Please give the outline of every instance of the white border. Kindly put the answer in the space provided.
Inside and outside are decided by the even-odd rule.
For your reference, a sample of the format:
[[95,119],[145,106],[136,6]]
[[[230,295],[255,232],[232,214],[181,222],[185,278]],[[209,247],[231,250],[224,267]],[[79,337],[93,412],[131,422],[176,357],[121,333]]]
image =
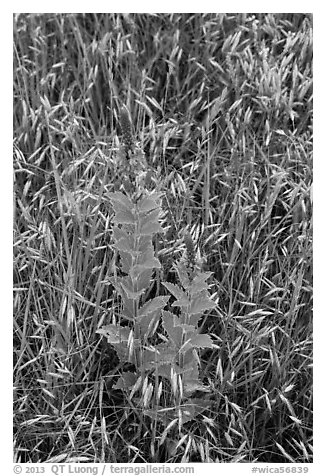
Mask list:
[[[29,2],[15,1],[7,5],[10,11],[5,8],[1,16],[1,72],[0,76],[1,86],[1,159],[2,176],[0,191],[0,201],[2,213],[1,248],[1,318],[3,326],[1,348],[1,399],[2,421],[0,451],[1,449],[0,466],[5,465],[3,474],[12,474],[12,358],[12,253],[12,175],[12,13],[17,12],[68,12],[93,11],[107,12],[110,2],[77,2],[57,1],[53,4],[37,1]],[[325,54],[326,47],[325,30],[325,9],[319,6],[322,3],[301,1],[292,2],[276,1],[266,5],[266,12],[314,12],[314,183],[314,328],[315,332],[314,343],[314,404],[315,408],[314,431],[315,448],[313,465],[309,465],[309,475],[325,473],[325,447],[326,435],[325,408],[325,335],[325,324],[326,316],[324,299],[326,283],[325,274],[326,270],[325,259],[326,235],[325,231],[326,215],[326,175],[325,166],[326,110],[325,97],[326,93]],[[113,4],[109,11],[130,12],[181,12],[186,11],[200,13],[213,11],[217,8],[222,12],[237,12],[246,11],[259,12],[262,8],[262,2],[185,2],[165,1],[161,4],[150,2],[133,2],[119,1],[118,5]],[[213,464],[205,465],[205,473],[214,475],[220,470],[225,474],[240,474],[236,464],[223,464],[223,468],[218,468]],[[251,464],[241,468],[241,473],[250,474]],[[202,472],[196,463],[196,475]]]

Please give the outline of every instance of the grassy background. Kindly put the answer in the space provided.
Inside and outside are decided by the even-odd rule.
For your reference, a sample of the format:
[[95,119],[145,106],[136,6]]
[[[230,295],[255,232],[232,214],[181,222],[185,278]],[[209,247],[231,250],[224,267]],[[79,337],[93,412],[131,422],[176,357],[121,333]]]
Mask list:
[[[211,288],[218,298],[218,309],[205,320],[205,332],[210,332],[219,348],[202,360],[202,374],[211,387],[214,409],[170,435],[169,446],[161,450],[160,461],[234,462],[239,461],[285,462],[312,462],[312,234],[311,211],[312,158],[312,17],[306,14],[174,14],[20,14],[14,16],[14,180],[15,202],[14,233],[14,408],[15,460],[24,462],[59,461],[120,462],[151,461],[146,424],[139,430],[139,411],[109,386],[107,375],[116,365],[114,353],[95,332],[103,324],[109,323],[118,305],[106,278],[111,274],[110,219],[105,193],[114,187],[113,162],[118,146],[118,114],[123,103],[129,106],[136,134],[151,166],[161,170],[164,198],[166,235],[156,245],[166,281],[172,264],[181,253],[179,233],[187,224],[205,259],[205,267],[215,273]],[[157,428],[159,438],[165,428]]]

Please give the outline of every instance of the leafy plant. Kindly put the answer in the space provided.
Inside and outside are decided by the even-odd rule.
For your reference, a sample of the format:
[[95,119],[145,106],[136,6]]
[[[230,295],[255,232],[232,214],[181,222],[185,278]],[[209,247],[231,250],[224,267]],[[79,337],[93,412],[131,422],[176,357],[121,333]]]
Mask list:
[[[164,232],[159,221],[162,214],[160,193],[144,191],[140,194],[128,195],[121,192],[110,193],[109,198],[114,209],[113,246],[120,259],[116,274],[111,277],[111,282],[121,298],[120,322],[103,327],[98,332],[106,336],[108,343],[114,347],[121,363],[133,364],[135,370],[122,373],[114,388],[126,390],[134,396],[147,378],[153,377],[158,385],[157,391],[163,379],[169,381],[173,390],[174,400],[178,405],[160,418],[166,422],[178,416],[183,423],[195,417],[199,413],[198,402],[189,398],[197,391],[207,390],[199,378],[200,360],[197,350],[212,348],[213,343],[209,335],[199,333],[198,323],[205,311],[214,308],[215,304],[209,297],[207,280],[211,273],[204,273],[197,267],[194,254],[190,252],[189,237],[187,237],[189,249],[175,267],[181,285],[166,282],[162,283],[170,295],[159,295],[151,299],[144,299],[152,285],[154,270],[162,267],[155,255],[153,241],[154,234]],[[148,394],[137,402],[147,408],[145,415],[156,417],[163,408],[159,404],[159,397],[150,407]],[[176,299],[170,308],[179,308],[179,314],[164,309],[172,296]],[[157,329],[161,323],[164,332],[159,343]]]

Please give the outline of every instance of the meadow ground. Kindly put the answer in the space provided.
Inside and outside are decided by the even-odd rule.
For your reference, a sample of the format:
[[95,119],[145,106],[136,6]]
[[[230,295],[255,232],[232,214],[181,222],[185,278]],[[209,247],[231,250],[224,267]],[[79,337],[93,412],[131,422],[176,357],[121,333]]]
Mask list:
[[[239,462],[312,463],[312,17],[308,14],[173,14],[15,14],[14,19],[14,375],[14,459],[18,462]],[[197,263],[201,254],[201,273],[209,280],[196,283],[206,295],[200,320],[181,324],[183,313],[173,315],[173,304],[160,314],[149,340],[140,345],[143,360],[121,359],[121,343],[97,331],[121,323],[127,302],[117,253],[121,244],[112,231],[114,218],[118,227],[125,227],[111,194],[121,177],[116,170],[116,158],[121,152],[121,112],[125,103],[130,114],[138,147],[144,151],[150,169],[156,172],[155,186],[162,194],[156,205],[160,213],[153,220],[147,247],[154,252],[146,295],[128,297],[139,301],[159,296],[161,306],[180,289],[176,267],[186,251]],[[195,387],[190,391],[183,364],[170,358],[170,373],[152,372],[145,351],[159,349],[173,337],[168,326],[169,319],[186,334],[192,332],[190,364],[196,369]],[[182,411],[188,391],[190,413]],[[176,412],[169,421],[164,403]],[[189,296],[191,285],[183,283],[183,292]],[[178,353],[185,360],[184,339]],[[194,411],[199,401],[204,405],[201,411]],[[120,272],[118,282],[111,279]]]

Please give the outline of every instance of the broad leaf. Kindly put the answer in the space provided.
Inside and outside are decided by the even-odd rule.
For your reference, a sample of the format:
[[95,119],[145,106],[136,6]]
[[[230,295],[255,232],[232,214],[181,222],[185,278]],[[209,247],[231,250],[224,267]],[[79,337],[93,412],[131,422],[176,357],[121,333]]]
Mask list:
[[194,325],[179,323],[181,324],[178,324],[181,328],[185,334],[187,334],[197,332],[197,331]]
[[144,254],[147,253],[152,250],[153,254],[154,252],[154,250],[152,242],[152,237],[148,235],[142,236],[137,235],[136,239],[137,243],[137,249],[138,249],[140,253]]
[[148,221],[142,225],[140,229],[139,233],[141,236],[152,235],[156,233],[162,233],[163,231],[162,227],[161,226],[158,222],[152,221]]
[[120,389],[125,390],[130,388],[131,387],[135,384],[137,380],[137,376],[135,373],[131,372],[123,372],[116,383],[113,387],[115,389]]
[[138,257],[139,253],[138,251],[131,248],[130,242],[129,242],[123,238],[115,242],[114,246],[116,250],[130,254],[132,257],[136,259]]
[[185,312],[182,312],[179,318],[180,320],[180,324],[185,324],[190,325],[196,328],[198,323],[198,322],[202,316],[203,315],[190,315]]
[[121,192],[117,191],[118,192],[108,192],[107,195],[113,204],[117,203],[123,205],[128,208],[132,209],[134,206],[134,205],[128,196],[127,196]]
[[124,273],[128,274],[132,265],[132,257],[130,253],[128,253],[120,251],[119,256],[120,254],[121,266],[121,271]]
[[[127,342],[123,342],[119,344],[114,344],[113,346],[121,363],[126,363],[128,362],[137,365],[136,356],[135,352],[130,353],[130,351],[128,348]],[[135,341],[135,350],[139,348],[139,341]]]
[[172,305],[174,307],[188,308],[192,302],[187,298],[185,299],[176,300]]
[[213,348],[214,346],[211,337],[207,334],[198,334],[192,337],[190,342],[193,348]]
[[127,241],[130,241],[130,248],[134,249],[133,242],[133,235],[127,232],[125,228],[114,226],[112,231],[112,235],[114,242],[118,242],[119,240],[124,239]]
[[[159,344],[154,348],[146,348],[143,353],[143,360],[145,369],[149,370],[154,369],[159,370],[159,376],[160,374],[160,370],[163,366],[168,365],[169,369],[174,365],[175,360],[176,356],[176,352],[167,344]],[[169,377],[170,375],[170,369],[169,371]]]
[[[206,291],[209,289],[209,285],[207,284],[205,280],[201,280],[197,281],[197,276],[192,282],[188,289],[188,291],[191,296],[195,296],[202,292],[202,291]],[[209,273],[204,273],[207,274],[211,274]]]
[[190,285],[190,281],[187,268],[184,263],[180,262],[178,262],[178,263],[175,267],[176,270],[180,281],[183,287],[187,290]]
[[141,215],[140,220],[140,228],[149,223],[155,223],[159,224],[159,219],[161,212],[160,207],[156,207],[156,208],[149,212],[150,213],[143,214]]
[[128,320],[134,322],[135,317],[134,304],[134,300],[128,298],[125,292],[122,290],[121,296],[122,296],[123,305],[121,313],[122,317],[124,317]]
[[171,368],[175,359],[175,355],[173,358],[171,354],[173,361],[172,363],[164,363],[159,366],[157,372],[159,376],[167,379],[170,380],[171,376]]
[[133,332],[130,328],[112,324],[104,327],[96,332],[103,335],[107,338],[109,344],[110,343],[113,346],[119,358],[120,362],[130,362],[135,364],[135,358],[133,354],[131,356],[128,346],[128,342],[130,339],[133,340],[134,349],[138,348],[140,344],[139,340],[133,338]]
[[186,380],[183,384],[183,387],[184,395],[190,397],[194,392],[199,391],[206,392],[210,392],[210,389],[201,382],[201,381],[197,379],[191,380],[193,379],[188,379],[190,380]]
[[199,365],[197,361],[194,356],[193,352],[190,350],[184,355],[183,362],[183,368],[180,369],[180,374],[182,374],[183,383],[189,380],[198,380],[199,378]]
[[154,209],[158,208],[158,203],[153,198],[146,196],[147,197],[143,197],[137,205],[138,207],[139,212],[143,212],[146,213]]
[[142,316],[150,314],[158,310],[161,310],[167,303],[169,299],[169,296],[158,296],[147,302],[139,309],[138,316]]
[[199,320],[202,318],[202,313],[198,314],[187,315],[187,322],[189,322],[189,324],[195,327],[199,326],[198,325]]
[[141,286],[138,280],[137,281],[133,281],[129,275],[121,278],[118,278],[118,281],[122,284],[127,288],[129,292],[138,292],[143,290],[145,286]]
[[130,328],[112,324],[105,326],[98,330],[97,331],[98,334],[101,334],[107,337],[109,343],[113,344],[122,342],[123,341],[127,342],[131,333],[133,332]]
[[172,342],[178,351],[182,345],[183,339],[183,329],[177,324],[181,322],[178,317],[168,311],[162,311],[162,318],[163,326],[170,340]]
[[153,335],[157,327],[160,317],[160,312],[158,309],[157,311],[150,313],[150,314],[138,317],[137,320],[139,323],[140,327],[141,337],[145,339],[146,340]]
[[195,314],[203,312],[203,311],[215,308],[216,306],[215,304],[209,297],[200,295],[192,301],[189,309],[187,310],[189,314]]
[[200,284],[201,283],[205,282],[213,273],[211,272],[202,272],[198,274],[193,278],[192,285],[195,286]]
[[132,300],[135,301],[139,300],[141,296],[146,290],[147,289],[142,289],[139,291],[134,291],[121,282],[121,286],[122,288],[125,292],[127,297]]
[[161,264],[159,260],[154,257],[147,260],[141,264],[137,264],[131,267],[129,272],[132,277],[138,279],[139,275],[145,270],[156,268],[161,268]]
[[144,288],[144,289],[148,290],[150,285],[152,281],[152,269],[145,269],[139,274],[138,274],[136,283],[139,288],[140,289]]
[[129,209],[124,209],[120,210],[117,210],[113,219],[114,223],[123,224],[135,224],[137,219]]
[[186,300],[188,299],[186,293],[177,285],[167,282],[162,282],[162,283],[175,298],[179,300]]

